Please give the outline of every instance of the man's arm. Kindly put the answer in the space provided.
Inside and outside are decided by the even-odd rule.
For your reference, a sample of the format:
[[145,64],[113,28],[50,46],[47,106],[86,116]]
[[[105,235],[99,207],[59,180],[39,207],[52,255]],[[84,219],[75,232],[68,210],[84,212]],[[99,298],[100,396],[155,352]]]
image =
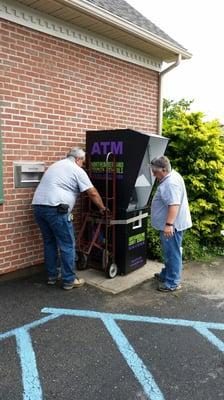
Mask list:
[[180,205],[176,204],[178,205],[174,204],[176,205],[169,205],[168,208],[167,218],[166,223],[169,224],[174,224],[175,220],[179,210]]
[[176,204],[174,205],[169,205],[168,207],[168,211],[166,220],[166,224],[164,228],[164,234],[167,238],[168,237],[172,236],[174,232],[174,228],[173,226],[177,215],[179,210],[180,205]]
[[89,188],[86,192],[89,197],[98,208],[101,213],[105,212],[106,208],[99,193],[95,187]]

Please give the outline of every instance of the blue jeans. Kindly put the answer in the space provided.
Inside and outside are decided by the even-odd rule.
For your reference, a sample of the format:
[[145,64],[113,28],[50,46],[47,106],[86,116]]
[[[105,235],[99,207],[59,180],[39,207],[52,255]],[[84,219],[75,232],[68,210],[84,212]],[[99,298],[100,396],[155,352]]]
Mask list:
[[43,206],[39,205],[34,205],[34,213],[35,219],[41,231],[44,244],[44,253],[45,263],[49,278],[57,278],[57,268],[58,248],[60,252],[61,270],[62,279],[63,283],[68,283],[73,282],[76,277],[75,270],[75,246],[74,231],[72,222],[68,220],[68,214],[64,214],[58,213],[56,207]]
[[169,238],[165,238],[163,231],[160,231],[160,237],[162,246],[164,261],[164,267],[160,273],[160,278],[164,281],[164,285],[169,288],[174,288],[179,285],[181,280],[182,264],[182,251],[181,247],[183,236],[183,231],[175,231],[173,236]]

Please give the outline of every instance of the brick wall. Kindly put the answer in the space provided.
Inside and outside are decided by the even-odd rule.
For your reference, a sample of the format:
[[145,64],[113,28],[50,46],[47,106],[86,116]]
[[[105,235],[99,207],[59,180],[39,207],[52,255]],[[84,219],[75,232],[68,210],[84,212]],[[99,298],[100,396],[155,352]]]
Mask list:
[[4,21],[0,21],[0,29],[2,46],[1,63],[1,81],[3,82],[1,112],[3,147],[3,166],[4,204],[0,206],[0,274],[40,263],[42,259],[42,245],[38,229],[34,222],[30,204],[34,189],[15,189],[13,178],[13,161],[44,161],[47,165],[63,157],[71,147],[85,144],[85,131],[91,129],[130,128],[150,132],[157,132],[158,73],[111,57],[83,47]]

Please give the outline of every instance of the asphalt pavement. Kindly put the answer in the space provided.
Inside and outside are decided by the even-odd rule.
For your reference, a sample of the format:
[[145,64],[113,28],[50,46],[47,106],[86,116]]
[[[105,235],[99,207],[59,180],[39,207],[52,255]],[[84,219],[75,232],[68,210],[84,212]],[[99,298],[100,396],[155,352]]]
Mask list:
[[58,287],[48,287],[45,282],[45,275],[42,271],[29,276],[19,276],[0,281],[0,400],[142,400],[219,400],[224,399],[224,324],[223,305],[215,299],[210,298],[197,288],[186,284],[181,292],[161,293],[156,290],[156,283],[152,278],[134,288],[116,295],[109,294],[87,285],[81,288],[66,292]]

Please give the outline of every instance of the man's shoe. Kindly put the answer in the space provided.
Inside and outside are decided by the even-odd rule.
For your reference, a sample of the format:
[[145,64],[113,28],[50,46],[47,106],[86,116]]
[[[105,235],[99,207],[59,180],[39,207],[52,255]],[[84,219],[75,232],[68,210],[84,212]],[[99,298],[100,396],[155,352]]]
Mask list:
[[48,278],[47,284],[50,285],[55,285],[57,281],[57,279],[55,278]]
[[169,288],[164,285],[159,285],[158,289],[156,290],[163,292],[172,292],[177,291],[182,289],[182,285],[180,283],[179,285],[175,286],[177,287]]
[[165,281],[161,278],[160,273],[155,273],[154,275],[154,279],[155,279],[160,282],[164,282]]
[[47,283],[49,285],[55,285],[59,280],[60,282],[61,277],[61,274],[58,273],[56,278],[49,277]]
[[85,283],[84,279],[82,279],[76,278],[73,282],[69,283],[67,283],[63,284],[62,288],[65,290],[70,290],[74,288],[81,287],[85,284]]

